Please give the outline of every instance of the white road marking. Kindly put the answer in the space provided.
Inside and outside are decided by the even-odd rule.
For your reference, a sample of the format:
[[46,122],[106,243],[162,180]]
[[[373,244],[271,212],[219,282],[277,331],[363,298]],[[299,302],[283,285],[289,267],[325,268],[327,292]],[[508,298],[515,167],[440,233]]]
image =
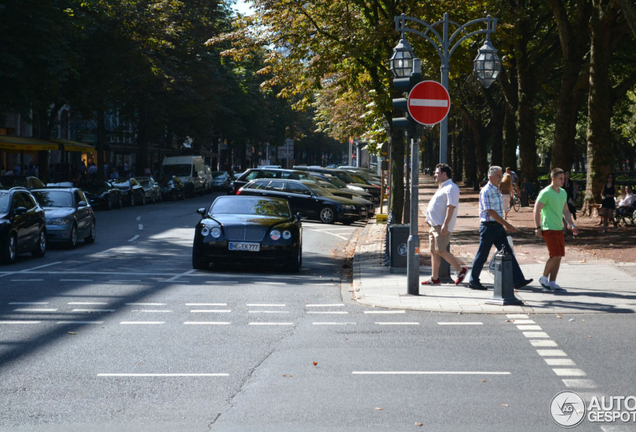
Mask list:
[[403,314],[407,311],[403,310],[382,310],[378,311],[364,311],[364,314]]
[[198,309],[194,310],[191,310],[190,313],[231,313],[231,310],[227,309],[210,310],[208,309]]
[[251,310],[247,312],[249,313],[256,314],[287,314],[291,312],[287,311],[251,311]]
[[186,276],[190,275],[196,271],[197,270],[189,270],[189,271],[176,275],[173,277],[165,281],[166,282],[171,282],[176,280],[184,276]]
[[527,314],[506,314],[507,318],[514,319],[525,319],[529,318]]
[[272,322],[250,322],[247,324],[251,325],[266,326],[294,326],[294,323],[286,322],[278,322],[280,323]]
[[418,322],[375,322],[376,325],[420,325],[420,323]]
[[514,319],[513,322],[515,324],[536,324],[534,320],[527,319]]
[[43,282],[43,279],[11,279],[10,282]]
[[549,356],[556,357],[567,357],[567,355],[563,350],[553,349],[538,349],[537,352],[540,355],[546,357],[551,357]]
[[55,312],[59,310],[57,309],[52,309],[54,308],[48,309],[43,309],[45,308],[40,309],[24,308],[17,308],[19,309],[14,309],[14,312],[28,313],[45,312]]
[[14,325],[25,324],[39,324],[42,322],[40,321],[1,321],[0,319],[0,324]]
[[148,303],[138,302],[136,303],[125,303],[126,306],[165,306],[168,304],[164,303]]
[[184,305],[189,306],[199,306],[203,307],[214,306],[227,306],[227,303],[187,303]]
[[226,373],[100,373],[96,375],[99,377],[226,377],[230,375]]
[[286,283],[282,282],[258,282],[259,285],[286,285]]
[[538,330],[536,331],[542,330],[541,326],[537,325],[517,325],[517,328],[520,330]]
[[337,314],[342,315],[347,314],[350,312],[344,311],[308,311],[305,313],[310,314]]
[[548,334],[544,332],[533,331],[529,331],[527,332],[523,332],[523,335],[528,338],[549,338]]
[[60,282],[91,282],[94,280],[90,279],[59,279]]
[[557,376],[586,376],[586,374],[583,370],[579,369],[567,369],[553,368],[553,370]]
[[121,324],[119,325],[158,325],[165,324],[165,322],[159,321],[123,321],[119,323]]
[[286,307],[286,305],[284,304],[259,304],[249,303],[245,305],[248,307]]
[[355,322],[314,322],[311,324],[316,325],[357,325],[357,323]]
[[109,303],[105,302],[69,302],[66,304],[71,305],[106,305]]
[[12,305],[47,305],[50,303],[48,302],[10,302],[7,304]]
[[112,313],[116,311],[115,309],[72,309],[71,313],[72,312],[85,313]]
[[597,387],[596,383],[592,380],[586,379],[562,379],[563,383],[568,387],[573,388],[595,388]]
[[138,283],[142,281],[140,280],[136,279],[138,280],[109,280],[104,282],[107,283],[115,283],[119,284],[134,283]]
[[94,325],[102,324],[105,322],[103,321],[76,321],[68,320],[66,321],[57,321],[56,324],[96,324]]
[[556,347],[558,346],[556,342],[551,340],[531,340],[530,343],[535,347]]
[[471,325],[469,326],[478,325],[483,325],[483,322],[438,322],[438,325]]
[[140,221],[141,220],[141,216],[137,216],[136,219],[136,221]]
[[305,307],[344,307],[344,304],[306,304]]
[[544,360],[548,365],[555,366],[576,366],[576,363],[572,360],[568,358],[545,358]]
[[136,240],[141,236],[138,235],[136,235],[134,236],[128,240],[128,242],[132,242]]
[[133,312],[146,313],[172,313],[172,310],[155,310],[145,309],[142,309],[138,310],[133,310]]
[[138,230],[143,231],[143,224],[138,224]]
[[353,371],[352,374],[357,375],[511,375],[511,372],[504,372],[482,371]]
[[204,283],[209,284],[238,284],[239,282],[240,281],[228,280],[217,280],[213,281],[207,281]]
[[189,321],[182,323],[185,325],[229,325],[232,323],[230,322],[200,322]]

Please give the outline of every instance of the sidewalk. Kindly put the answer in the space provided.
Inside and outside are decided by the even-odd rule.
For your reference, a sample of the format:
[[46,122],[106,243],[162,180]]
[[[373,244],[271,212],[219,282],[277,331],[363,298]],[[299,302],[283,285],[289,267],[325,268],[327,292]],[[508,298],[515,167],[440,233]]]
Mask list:
[[[636,263],[623,263],[605,259],[597,259],[597,251],[577,245],[577,239],[566,237],[566,256],[563,260],[557,282],[568,292],[557,294],[543,291],[538,283],[548,256],[547,248],[541,239],[532,237],[532,207],[521,208],[519,213],[510,212],[508,221],[520,230],[513,235],[516,255],[526,278],[534,278],[533,283],[520,290],[515,290],[515,296],[525,304],[521,306],[502,306],[485,304],[493,295],[493,278],[486,266],[481,275],[481,282],[490,289],[486,291],[471,290],[465,285],[445,284],[429,287],[419,285],[419,295],[407,295],[407,273],[391,273],[384,260],[386,224],[370,220],[359,237],[355,252],[353,271],[353,298],[361,304],[377,307],[458,313],[636,313]],[[469,268],[479,245],[478,224],[478,192],[462,188],[456,227],[451,240],[451,252]],[[437,187],[432,177],[420,175],[419,210],[419,235],[422,258],[419,262],[428,262],[428,233],[424,220],[425,209]],[[432,272],[429,265],[420,265],[420,281],[426,280]],[[593,225],[593,221],[588,220],[588,225]],[[621,237],[619,232],[614,237]]]

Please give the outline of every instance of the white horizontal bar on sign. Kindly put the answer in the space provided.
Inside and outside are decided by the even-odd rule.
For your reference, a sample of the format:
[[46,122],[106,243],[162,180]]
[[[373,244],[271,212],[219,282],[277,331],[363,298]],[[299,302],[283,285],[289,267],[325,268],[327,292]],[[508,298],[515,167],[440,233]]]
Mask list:
[[96,375],[99,377],[225,377],[230,375],[225,373],[101,373]]
[[432,107],[448,107],[448,100],[444,99],[409,99],[409,103],[411,106]]

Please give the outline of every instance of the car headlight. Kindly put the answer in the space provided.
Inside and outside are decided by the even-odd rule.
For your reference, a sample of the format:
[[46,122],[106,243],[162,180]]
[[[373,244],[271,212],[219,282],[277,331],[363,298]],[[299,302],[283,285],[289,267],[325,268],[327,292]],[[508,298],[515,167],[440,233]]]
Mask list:
[[210,232],[212,236],[213,237],[218,239],[221,235],[221,229],[218,227],[213,227]]
[[270,238],[275,241],[279,239],[280,239],[281,235],[280,231],[276,230],[272,230],[270,233]]
[[356,209],[355,205],[343,205],[343,208],[346,210],[356,210]]
[[210,230],[207,226],[203,226],[201,229],[201,235],[205,237],[206,236],[210,234]]
[[66,225],[70,223],[70,220],[69,220],[65,218],[55,218],[48,220],[47,224],[49,225],[60,226]]
[[289,240],[292,236],[292,233],[290,231],[286,230],[285,230],[282,235],[285,240]]

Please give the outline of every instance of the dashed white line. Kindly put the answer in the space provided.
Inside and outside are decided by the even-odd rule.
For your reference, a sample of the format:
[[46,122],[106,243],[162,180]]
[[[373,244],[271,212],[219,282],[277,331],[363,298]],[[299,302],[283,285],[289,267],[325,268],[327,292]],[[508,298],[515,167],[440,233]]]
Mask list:
[[249,303],[245,305],[248,307],[286,307],[286,305],[284,304],[261,304]]
[[40,321],[0,321],[0,324],[14,325],[27,324],[39,324],[42,322]]
[[56,324],[92,324],[97,325],[102,324],[105,322],[103,321],[78,321],[68,320],[66,321],[57,321]]
[[568,358],[569,359],[559,358],[545,358],[544,360],[548,365],[553,366],[576,366],[576,363],[572,360]]
[[532,331],[525,331],[527,332],[523,332],[523,335],[528,338],[549,338],[549,336],[548,334],[544,332]]
[[478,371],[353,371],[352,374],[357,375],[511,375],[511,372]]
[[27,313],[49,312],[55,312],[59,310],[57,309],[50,308],[52,309],[41,308],[35,309],[31,308],[17,308],[19,309],[14,309],[14,312]]
[[539,331],[543,329],[538,325],[517,325],[517,327],[519,330],[526,331],[532,331],[534,330]]
[[45,280],[43,279],[12,279],[9,281],[14,282],[42,282]]
[[81,313],[112,313],[116,311],[115,309],[72,309],[71,313],[72,312]]
[[345,325],[357,325],[357,323],[355,322],[314,322],[311,324],[316,325],[334,325],[338,326]]
[[126,306],[166,306],[166,303],[148,303],[139,302],[135,303],[125,303]]
[[586,376],[586,374],[583,370],[579,369],[567,369],[553,368],[553,370],[557,376]]
[[344,304],[306,304],[305,307],[344,307]]
[[264,310],[256,311],[251,311],[251,310],[247,312],[253,314],[286,314],[291,313],[288,311],[262,311]]
[[596,383],[592,380],[586,379],[562,379],[563,383],[568,387],[573,388],[595,388],[597,387]]
[[420,325],[420,323],[418,322],[375,322],[376,325]]
[[403,310],[383,310],[379,311],[364,311],[364,314],[403,314],[407,311]]
[[551,340],[531,340],[530,343],[535,347],[556,347],[558,346],[556,342]]
[[172,310],[154,310],[146,309],[143,309],[139,310],[135,310],[132,312],[147,313],[172,313]]
[[187,321],[182,324],[187,325],[229,325],[232,323],[230,322],[201,322]]
[[128,240],[128,242],[132,242],[136,240],[141,236],[137,235],[134,235],[133,237]]
[[99,377],[226,377],[230,375],[226,373],[100,373],[96,375]]
[[227,306],[227,303],[187,303],[184,305],[189,306],[209,307],[216,306]]
[[294,323],[286,322],[250,322],[247,324],[251,325],[262,326],[294,326]]
[[163,321],[123,321],[119,323],[121,324],[119,325],[158,325],[165,324],[165,322]]
[[465,325],[470,326],[479,325],[483,325],[483,322],[439,322],[436,324],[441,325]]
[[218,309],[213,310],[202,309],[198,310],[191,310],[190,313],[231,313],[231,310],[227,309]]
[[538,349],[537,352],[540,355],[544,357],[566,357],[567,355],[563,350],[555,349]]
[[105,302],[69,302],[66,304],[71,305],[106,305],[109,303]]
[[91,282],[94,280],[90,279],[59,279],[60,282]]
[[347,314],[350,312],[344,311],[308,311],[305,313],[310,314],[331,314],[342,315]]
[[10,302],[9,305],[47,305],[50,303],[48,302]]

